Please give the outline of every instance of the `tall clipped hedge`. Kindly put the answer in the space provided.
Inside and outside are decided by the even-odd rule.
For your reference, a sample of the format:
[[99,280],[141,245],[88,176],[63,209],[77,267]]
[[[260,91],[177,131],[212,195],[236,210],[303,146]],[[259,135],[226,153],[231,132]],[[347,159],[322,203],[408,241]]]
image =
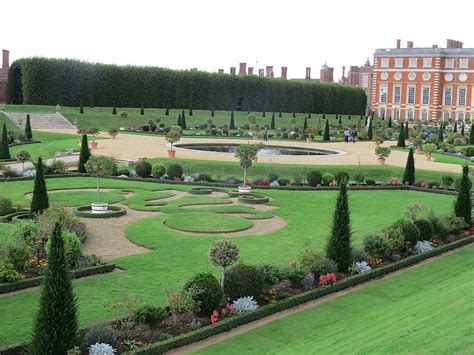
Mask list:
[[330,113],[359,114],[365,111],[366,95],[362,89],[331,83],[318,83],[252,76],[239,76],[190,70],[186,71],[154,67],[122,66],[90,63],[69,59],[52,59],[35,57],[20,59],[12,63],[7,86],[8,102],[31,104],[79,106],[82,99],[84,106],[111,106],[115,103],[120,107],[170,107],[181,108],[233,110],[251,107],[253,111],[320,112]]

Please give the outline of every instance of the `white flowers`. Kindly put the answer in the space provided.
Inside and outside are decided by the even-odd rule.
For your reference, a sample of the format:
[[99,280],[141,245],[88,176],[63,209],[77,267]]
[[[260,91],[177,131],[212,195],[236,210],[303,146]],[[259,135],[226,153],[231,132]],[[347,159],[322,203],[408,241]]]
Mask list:
[[433,250],[433,248],[430,242],[425,240],[423,241],[417,241],[416,245],[414,247],[415,252],[418,254],[419,254],[431,251]]
[[249,312],[254,311],[258,308],[258,304],[257,303],[253,298],[253,296],[249,296],[245,297],[242,297],[232,302],[235,309],[235,311],[239,314],[241,314]]
[[365,260],[360,262],[355,262],[354,265],[354,270],[358,273],[360,274],[363,273],[370,271],[372,269]]
[[116,351],[111,345],[103,343],[98,343],[91,345],[89,348],[89,355],[112,355],[116,353]]

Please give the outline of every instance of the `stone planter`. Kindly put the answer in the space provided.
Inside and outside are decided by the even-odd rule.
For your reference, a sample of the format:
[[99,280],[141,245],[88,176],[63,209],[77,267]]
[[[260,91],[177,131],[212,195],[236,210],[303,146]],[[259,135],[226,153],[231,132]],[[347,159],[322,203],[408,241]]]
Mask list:
[[249,186],[239,186],[238,189],[239,193],[251,193],[251,187]]
[[91,144],[92,149],[97,149],[98,143],[99,142],[92,141]]
[[385,158],[383,158],[379,157],[378,160],[379,165],[384,165],[385,163]]
[[92,213],[107,213],[108,211],[108,203],[104,203],[96,202],[97,203],[92,203],[91,207]]
[[252,159],[253,163],[257,163],[258,159],[258,157],[255,157],[253,160]]
[[112,139],[116,139],[117,134],[110,134],[110,135]]
[[431,154],[427,154],[426,156],[425,154],[425,158],[427,161],[431,161],[432,157],[432,155]]
[[312,138],[306,138],[306,143],[312,143],[313,142]]
[[173,158],[175,157],[176,153],[176,151],[171,149],[169,150],[168,151],[168,157]]

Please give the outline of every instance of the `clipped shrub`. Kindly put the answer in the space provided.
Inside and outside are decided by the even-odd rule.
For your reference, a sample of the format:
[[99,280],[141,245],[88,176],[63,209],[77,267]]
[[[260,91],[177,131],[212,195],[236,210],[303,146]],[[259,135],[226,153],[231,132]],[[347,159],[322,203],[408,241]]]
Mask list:
[[329,258],[325,257],[323,259],[320,271],[321,274],[334,273],[338,271],[338,267],[337,263],[333,260]]
[[307,175],[307,180],[309,185],[314,187],[322,183],[322,176],[323,176],[321,172],[316,170],[312,170],[314,171],[310,171]]
[[241,264],[230,268],[225,271],[224,293],[228,299],[235,300],[241,297],[252,296],[255,298],[259,297],[263,289],[263,283],[260,274],[255,266]]
[[365,252],[371,256],[379,258],[384,258],[390,255],[392,250],[389,241],[386,240],[382,234],[370,234],[365,237],[363,241],[363,247]]
[[375,180],[371,179],[366,179],[365,181],[368,186],[375,186],[376,184]]
[[223,297],[223,290],[217,279],[210,273],[200,273],[195,276],[185,284],[184,288],[185,292],[189,293],[194,300],[199,303],[200,307],[199,314],[203,316],[209,316],[219,305]]
[[269,173],[268,175],[268,179],[269,183],[271,183],[275,181],[278,181],[278,175],[275,173]]
[[1,197],[0,198],[0,216],[6,215],[9,214],[13,212],[13,205],[11,200],[7,198]]
[[156,163],[152,165],[151,175],[156,178],[159,178],[165,175],[166,171],[166,169],[164,165],[160,163]]
[[22,270],[24,265],[26,261],[30,255],[28,251],[26,242],[20,237],[13,235],[1,241],[0,248],[0,259],[7,264],[11,265],[15,270]]
[[206,173],[201,173],[200,175],[199,173],[198,180],[201,181],[209,182],[213,181],[211,175]]
[[119,176],[124,175],[126,176],[130,176],[130,169],[128,168],[122,167],[117,170],[117,175]]
[[317,252],[309,242],[305,242],[305,248],[299,259],[299,261],[301,268],[305,273],[309,273],[320,274],[321,269],[323,264],[324,257]]
[[17,272],[12,264],[2,261],[0,261],[0,283],[6,283],[15,282],[21,279],[21,275]]
[[271,264],[263,263],[256,266],[262,280],[263,288],[265,290],[270,288],[279,282],[283,278],[284,274],[283,270],[278,266]]
[[465,221],[463,217],[459,217],[454,215],[449,215],[442,218],[443,221],[449,234],[454,234],[458,233],[469,226]]
[[150,162],[146,160],[140,160],[136,163],[135,170],[137,174],[137,175],[143,178],[149,178],[152,171],[152,167]]
[[136,324],[146,324],[152,327],[156,327],[164,320],[166,316],[166,312],[163,308],[148,304],[143,306],[139,308],[134,312],[133,319]]
[[418,219],[414,220],[414,223],[420,232],[420,236],[421,240],[428,240],[432,239],[433,235],[433,228],[431,223],[426,219]]
[[182,177],[183,173],[183,169],[181,165],[177,164],[172,164],[168,166],[167,171],[168,178],[172,180],[178,179]]
[[338,184],[341,184],[342,181],[344,181],[348,182],[350,178],[349,174],[347,172],[343,171],[340,171],[335,174],[335,179]]
[[[79,238],[76,233],[64,229],[61,236],[64,242],[64,247],[66,262],[69,269],[74,268],[76,262],[82,255],[82,246]],[[49,257],[51,245],[51,239],[46,244],[46,251]]]
[[420,240],[420,232],[416,225],[413,222],[401,219],[393,223],[391,227],[400,229],[405,239],[409,244],[412,248],[415,245],[418,240]]
[[280,186],[287,186],[290,182],[290,180],[286,178],[280,178],[277,180]]
[[434,237],[438,237],[443,238],[449,234],[448,228],[446,222],[432,211],[431,210],[427,218],[428,221],[432,227]]
[[409,245],[409,244],[406,240],[404,235],[400,228],[393,227],[389,227],[384,233],[389,243],[392,250],[398,252],[404,252],[408,249]]
[[443,175],[441,179],[442,179],[442,181],[443,187],[447,189],[450,188],[454,181],[454,178],[450,175]]
[[61,160],[55,160],[48,166],[47,167],[47,172],[50,174],[64,174],[67,170],[65,162]]
[[329,186],[327,185],[329,185],[335,181],[335,178],[333,174],[329,173],[324,173],[322,176],[322,181],[323,185]]
[[108,322],[104,321],[98,321],[91,324],[87,329],[85,333],[84,341],[86,346],[90,346],[97,343],[115,343],[117,339],[117,333],[114,329],[109,326]]

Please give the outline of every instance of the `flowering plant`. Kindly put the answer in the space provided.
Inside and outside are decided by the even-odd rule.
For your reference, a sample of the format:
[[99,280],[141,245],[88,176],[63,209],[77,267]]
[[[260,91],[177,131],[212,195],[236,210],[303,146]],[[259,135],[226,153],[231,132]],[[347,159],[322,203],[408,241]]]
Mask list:
[[211,322],[212,326],[213,325],[219,321],[225,319],[229,318],[233,318],[233,317],[235,313],[235,308],[233,305],[227,304],[226,303],[226,307],[222,308],[223,309],[219,312],[216,310],[212,313],[210,318]]
[[320,283],[322,285],[335,285],[337,279],[335,274],[333,273],[329,273],[325,275],[320,275],[320,279],[319,277]]

